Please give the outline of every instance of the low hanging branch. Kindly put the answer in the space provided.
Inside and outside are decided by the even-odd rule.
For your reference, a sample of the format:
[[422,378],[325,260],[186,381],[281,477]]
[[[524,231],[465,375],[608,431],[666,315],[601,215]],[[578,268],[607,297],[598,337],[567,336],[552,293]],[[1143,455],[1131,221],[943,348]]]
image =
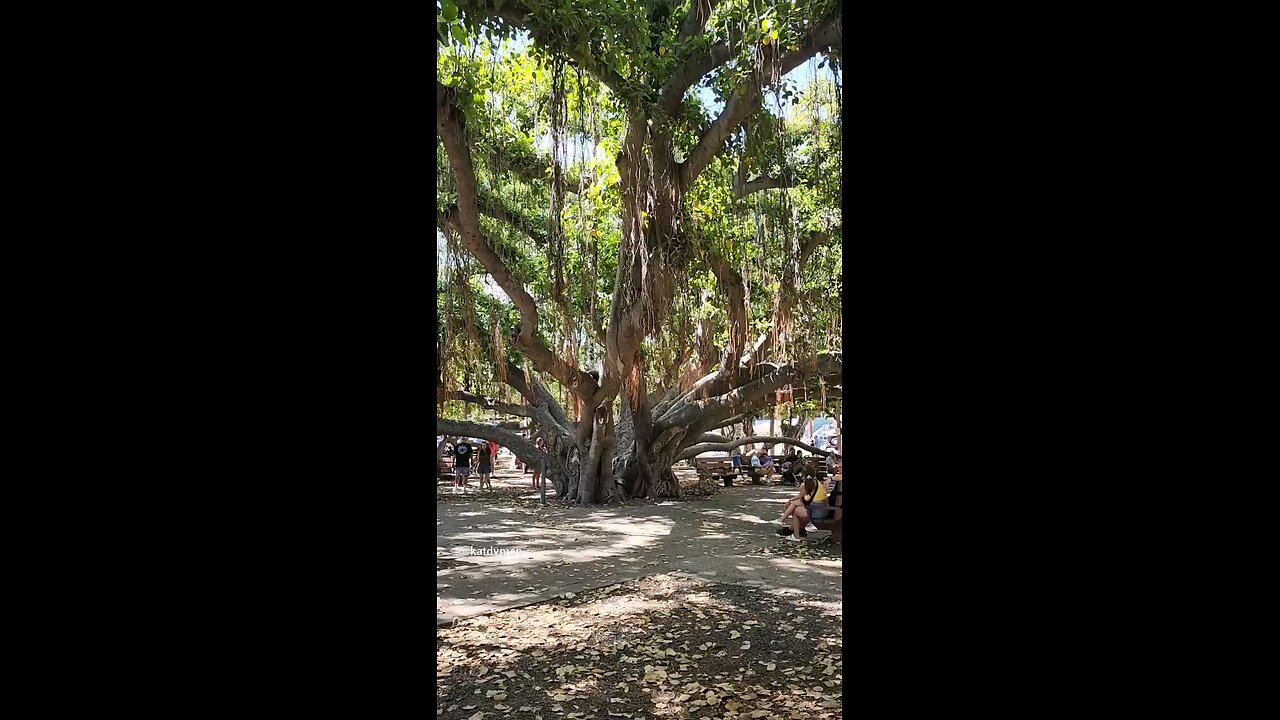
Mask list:
[[703,452],[727,452],[736,447],[758,443],[791,445],[804,449],[824,458],[833,453],[813,446],[796,439],[774,436],[751,436],[742,439],[721,443],[702,443],[688,447],[677,456],[676,460],[683,460],[695,457]]
[[543,27],[534,17],[532,9],[521,0],[508,0],[498,3],[493,7],[483,7],[473,0],[457,0],[457,5],[464,17],[478,19],[501,19],[510,25],[527,31],[532,39],[542,47],[562,53],[573,60],[574,64],[606,86],[616,95],[633,103],[641,96],[631,83],[615,70],[598,62],[589,54],[584,55],[575,47],[570,47],[556,40],[558,28]]
[[[838,354],[822,353],[810,359],[782,365],[763,363],[750,367],[741,367],[734,373],[727,376],[717,372],[702,378],[695,387],[675,401],[659,417],[659,424],[664,426],[679,425],[697,418],[702,410],[734,408],[734,412],[722,414],[727,418],[744,412],[758,401],[767,399],[773,391],[803,377],[805,385],[816,384],[819,375],[831,383],[839,383],[842,375],[842,356]],[[728,378],[733,378],[736,390],[728,391]],[[720,427],[718,418],[714,427]]]
[[470,150],[466,140],[464,115],[457,104],[457,90],[436,84],[437,133],[444,145],[456,181],[457,203],[446,211],[443,220],[456,228],[459,239],[518,308],[522,322],[522,331],[515,339],[514,345],[531,360],[537,368],[546,372],[584,398],[591,398],[599,388],[594,379],[557,356],[534,335],[538,322],[537,304],[522,283],[518,282],[480,229],[477,193],[478,185]]
[[[688,189],[716,155],[723,149],[725,139],[753,112],[758,109],[761,96],[761,84],[772,79],[752,77],[739,83],[720,114],[701,137],[686,161],[679,166],[681,186]],[[777,46],[772,44],[764,49],[763,67],[776,68],[779,79],[818,53],[841,44],[841,16],[838,11],[809,31],[797,50],[779,56]]]
[[492,193],[480,186],[477,190],[477,199],[478,209],[480,213],[505,224],[519,231],[532,239],[538,246],[546,246],[549,240],[546,228],[544,223],[522,214],[502,198]]
[[740,199],[756,192],[771,189],[779,189],[801,187],[802,183],[797,179],[786,180],[782,178],[763,177],[735,185],[733,198]]
[[457,421],[436,417],[436,435],[470,438],[479,438],[496,442],[510,450],[527,463],[546,462],[554,464],[553,456],[538,450],[533,441],[509,430],[473,422]]
[[[540,155],[514,153],[507,155],[490,154],[487,159],[490,166],[508,170],[531,183],[543,183],[551,174],[553,161]],[[567,192],[577,193],[590,187],[596,180],[589,175],[571,174],[562,168],[566,178]]]
[[448,400],[455,400],[478,405],[486,409],[509,415],[513,415],[521,417],[534,417],[534,408],[524,405],[517,405],[498,401],[492,398],[488,398],[464,391],[447,391],[442,396]]

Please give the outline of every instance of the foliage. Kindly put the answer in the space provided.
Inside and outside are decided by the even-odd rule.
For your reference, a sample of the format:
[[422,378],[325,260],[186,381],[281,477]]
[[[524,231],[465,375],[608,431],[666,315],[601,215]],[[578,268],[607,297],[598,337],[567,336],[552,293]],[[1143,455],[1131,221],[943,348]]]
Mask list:
[[[838,170],[839,119],[832,78],[816,73],[804,88],[790,81],[777,97],[788,102],[785,118],[761,111],[745,131],[733,135],[686,199],[690,232],[722,254],[735,267],[745,267],[749,287],[751,332],[758,333],[770,328],[772,305],[791,233],[840,225]],[[510,168],[541,167],[549,177],[547,133],[552,90],[550,56],[496,24],[482,24],[480,32],[461,36],[450,29],[439,54],[437,70],[443,84],[464,88],[469,134],[484,190],[544,239],[550,187]],[[572,76],[566,87],[568,176],[595,178],[583,194],[573,187],[562,213],[567,252],[555,259],[528,233],[488,217],[484,227],[503,257],[540,300],[550,299],[551,262],[560,263],[570,282],[569,307],[574,318],[600,322],[608,313],[620,235],[621,200],[614,156],[622,143],[624,108],[594,78]],[[535,12],[562,29],[557,43],[584,43],[589,55],[622,69],[655,74],[744,21],[722,4],[706,34],[687,47],[671,47],[676,23],[661,34],[660,56],[637,50],[648,21],[633,22],[638,4],[576,1],[535,6]],[[816,251],[800,281],[805,300],[796,319],[796,350],[826,349],[839,302],[831,287],[841,261],[838,241]],[[693,267],[676,303],[719,329],[719,341],[727,333],[723,304],[710,271]],[[734,198],[734,176],[741,161],[751,176],[793,173],[803,185],[783,192],[760,192],[741,199]],[[794,44],[797,32],[776,22],[806,6],[782,2],[759,13],[759,35]],[[710,120],[699,96],[691,93],[676,138],[679,146],[691,147],[697,139],[697,124]],[[691,335],[664,333],[654,355],[670,362],[678,358]],[[549,337],[563,336],[564,320],[544,305],[542,332]],[[441,166],[437,198],[441,210],[452,201],[449,171]],[[440,21],[450,28],[464,27],[456,5],[444,3]],[[735,77],[727,70],[707,81],[719,99]],[[621,29],[614,37],[597,38],[585,29],[614,21]],[[579,356],[592,356],[585,328],[579,328]],[[690,319],[678,312],[667,320],[672,331]],[[499,316],[513,328],[517,315],[508,308]],[[661,369],[650,368],[652,382],[660,381]]]
[[[592,446],[591,468],[609,466],[608,450],[626,454],[630,475],[668,466],[673,454],[707,431],[688,398],[662,412],[688,434],[672,444],[674,425],[664,437],[616,413],[615,397],[635,410],[718,369],[716,396],[730,394],[737,379],[762,380],[753,367],[765,361],[789,368],[748,396],[721,399],[719,420],[728,419],[804,373],[804,383],[839,370],[816,370],[818,355],[839,350],[842,104],[838,79],[840,10],[832,0],[696,0],[441,0],[437,20],[437,221],[449,247],[438,284],[438,346],[444,361],[443,391],[458,390],[520,403],[505,373],[532,374],[521,392],[530,403],[533,381],[543,382],[564,409],[556,431],[584,457]],[[611,427],[571,429],[580,402],[607,407],[596,416],[626,424],[625,438],[614,448]],[[451,401],[442,408],[444,418],[475,417],[475,409]],[[656,459],[637,465],[638,453],[652,451]],[[641,437],[655,445],[638,450]]]

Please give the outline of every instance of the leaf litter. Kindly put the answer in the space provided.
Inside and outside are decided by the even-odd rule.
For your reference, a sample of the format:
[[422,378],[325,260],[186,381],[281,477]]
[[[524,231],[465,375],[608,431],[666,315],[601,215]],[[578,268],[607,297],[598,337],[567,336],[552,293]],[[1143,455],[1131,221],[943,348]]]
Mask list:
[[555,717],[642,720],[667,718],[800,719],[825,720],[842,717],[842,668],[839,602],[814,602],[810,596],[782,597],[751,588],[657,575],[513,610],[463,620],[437,631],[437,717],[456,719],[550,720]]

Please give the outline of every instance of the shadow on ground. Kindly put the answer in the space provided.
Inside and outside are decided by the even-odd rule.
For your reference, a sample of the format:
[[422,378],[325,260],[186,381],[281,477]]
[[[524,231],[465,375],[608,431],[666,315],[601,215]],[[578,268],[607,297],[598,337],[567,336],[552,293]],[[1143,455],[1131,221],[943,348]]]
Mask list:
[[[795,492],[788,487],[734,487],[702,504],[671,502],[645,506],[532,508],[458,502],[437,508],[437,622],[448,621],[546,599],[555,595],[667,572],[769,589],[790,588],[838,598],[841,560],[838,548],[821,553],[817,546],[829,533],[813,533],[805,543],[791,543],[774,534],[782,503]],[[759,552],[763,549],[777,550],[768,556]],[[469,563],[461,566],[440,560]]]
[[816,718],[841,717],[841,603],[805,595],[786,596],[734,585],[707,583],[683,577],[657,575],[562,600],[465,620],[437,631],[437,706],[440,717],[485,719],[514,712],[528,718],[767,717]]

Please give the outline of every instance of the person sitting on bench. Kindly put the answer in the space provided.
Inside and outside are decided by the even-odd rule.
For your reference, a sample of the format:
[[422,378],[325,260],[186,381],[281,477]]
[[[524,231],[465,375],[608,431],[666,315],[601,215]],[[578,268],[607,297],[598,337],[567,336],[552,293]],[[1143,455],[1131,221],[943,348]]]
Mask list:
[[758,474],[766,480],[770,477],[775,469],[772,462],[772,458],[767,454],[767,450],[762,447],[751,457],[751,465],[753,469],[753,474]]
[[[801,508],[810,502],[810,498],[816,494],[825,503],[829,491],[819,480],[817,488],[805,488],[803,478],[795,483],[799,489],[794,497],[790,498],[784,506],[784,511],[778,521],[785,527],[789,525],[789,519],[797,508]],[[793,469],[800,474],[800,478],[812,477],[816,480],[813,469],[802,465],[796,465]]]
[[789,513],[791,527],[780,528],[778,532],[793,541],[798,541],[807,534],[807,529],[818,530],[808,522],[812,519],[823,519],[831,514],[831,510],[827,502],[827,490],[824,484],[818,481],[815,475],[808,473],[804,477],[800,498],[801,506],[791,506]]
[[781,481],[785,484],[794,486],[799,484],[796,473],[798,469],[797,464],[802,458],[793,448],[782,460],[780,464],[781,472],[780,477]]
[[783,512],[779,519],[779,523],[785,529],[789,524],[789,519],[796,509],[804,505],[803,492],[803,488],[797,490],[796,495],[785,502]]

